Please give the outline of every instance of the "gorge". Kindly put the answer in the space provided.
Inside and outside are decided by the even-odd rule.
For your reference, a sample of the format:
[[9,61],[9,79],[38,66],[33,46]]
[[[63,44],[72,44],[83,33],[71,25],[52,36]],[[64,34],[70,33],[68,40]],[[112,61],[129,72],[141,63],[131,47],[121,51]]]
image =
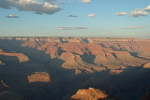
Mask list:
[[[148,93],[150,82],[150,39],[144,39],[121,37],[0,37],[0,100],[87,100],[92,98],[84,98],[84,96],[79,97],[78,93],[82,94],[81,92],[85,91],[86,95],[91,95],[92,91],[99,91],[101,95],[96,92],[92,95],[96,96],[94,100],[141,100],[144,94]],[[78,98],[71,99],[71,97],[76,97]],[[107,93],[101,92],[101,90]]]

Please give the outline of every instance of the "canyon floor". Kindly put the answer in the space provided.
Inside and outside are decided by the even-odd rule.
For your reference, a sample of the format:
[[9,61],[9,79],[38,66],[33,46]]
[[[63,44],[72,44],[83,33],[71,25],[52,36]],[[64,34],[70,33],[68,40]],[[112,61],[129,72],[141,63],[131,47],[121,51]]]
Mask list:
[[149,96],[145,97],[149,91],[150,85],[150,39],[127,38],[125,37],[0,37],[0,100],[146,100]]

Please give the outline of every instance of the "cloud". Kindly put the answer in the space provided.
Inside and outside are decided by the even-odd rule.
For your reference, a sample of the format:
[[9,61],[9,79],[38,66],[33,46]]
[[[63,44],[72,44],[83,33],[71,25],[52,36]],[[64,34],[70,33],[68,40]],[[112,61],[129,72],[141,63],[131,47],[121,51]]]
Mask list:
[[6,18],[20,18],[18,16],[14,15],[10,15],[6,16]]
[[127,14],[127,12],[122,12],[118,13],[118,12],[113,15],[123,16]]
[[147,6],[147,7],[142,10],[146,11],[150,12],[150,5]]
[[80,0],[80,2],[85,3],[91,3],[91,1],[89,0]]
[[68,0],[68,2],[73,2],[75,0]]
[[[129,17],[136,17],[143,16],[147,16],[147,15],[150,11],[150,5],[147,6],[147,7],[143,9],[139,8],[137,8],[133,11],[130,12],[128,16]],[[118,13],[118,12],[113,15],[115,15],[122,16],[127,14],[127,12],[122,12]]]
[[143,27],[137,27],[132,26],[128,27],[121,28],[124,29],[134,29],[145,28]]
[[49,2],[47,2],[41,3],[41,2],[34,0],[0,0],[0,7],[6,9],[11,9],[11,7],[15,7],[20,11],[31,11],[41,13],[50,14],[48,15],[53,14],[61,10],[57,5],[57,4],[53,2],[51,2],[55,0],[45,0]]
[[43,25],[39,25],[39,27],[43,27]]
[[135,11],[141,10],[141,8],[136,8]]
[[58,29],[63,30],[69,30],[82,29],[89,29],[86,27],[58,27]]
[[96,15],[94,14],[89,14],[88,17],[94,17]]
[[129,17],[134,17],[145,16],[149,13],[147,12],[146,12],[139,10],[141,11],[136,10],[135,11],[131,11]]
[[64,4],[68,2],[60,1],[57,3]]
[[75,15],[74,15],[70,15],[67,17],[79,17]]

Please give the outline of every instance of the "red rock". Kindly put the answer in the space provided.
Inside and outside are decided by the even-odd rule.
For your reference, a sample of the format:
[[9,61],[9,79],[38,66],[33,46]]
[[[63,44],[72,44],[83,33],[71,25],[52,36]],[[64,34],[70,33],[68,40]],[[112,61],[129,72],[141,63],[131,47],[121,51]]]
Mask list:
[[110,70],[109,74],[114,75],[120,74],[120,73],[124,71],[122,70]]
[[144,63],[143,68],[150,68],[150,62],[149,62],[145,64]]
[[0,53],[0,55],[9,56],[16,56],[18,58],[20,63],[24,62],[29,61],[28,57],[22,53],[10,53],[2,52],[4,53]]
[[107,96],[109,95],[104,92],[98,89],[90,88],[88,89],[79,89],[76,94],[73,95],[68,99],[65,100],[96,100],[103,99],[109,97]]
[[0,53],[4,52],[2,51],[4,50],[0,49]]
[[28,79],[29,83],[34,82],[50,82],[50,75],[46,72],[35,72],[35,74],[32,74],[28,76]]

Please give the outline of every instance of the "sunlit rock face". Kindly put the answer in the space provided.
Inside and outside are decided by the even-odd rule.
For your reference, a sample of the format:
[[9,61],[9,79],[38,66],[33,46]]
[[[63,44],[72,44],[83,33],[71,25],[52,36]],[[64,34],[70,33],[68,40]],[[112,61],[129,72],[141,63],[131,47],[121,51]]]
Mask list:
[[145,64],[142,66],[145,68],[150,68],[150,62],[149,62]]
[[44,72],[35,72],[35,73],[28,76],[28,80],[30,83],[33,82],[50,82],[50,75],[48,73]]
[[75,94],[70,97],[70,98],[64,100],[117,100],[117,99],[113,97],[114,98],[110,98],[108,94],[107,94],[103,91],[99,89],[89,88],[87,89],[79,89]]

